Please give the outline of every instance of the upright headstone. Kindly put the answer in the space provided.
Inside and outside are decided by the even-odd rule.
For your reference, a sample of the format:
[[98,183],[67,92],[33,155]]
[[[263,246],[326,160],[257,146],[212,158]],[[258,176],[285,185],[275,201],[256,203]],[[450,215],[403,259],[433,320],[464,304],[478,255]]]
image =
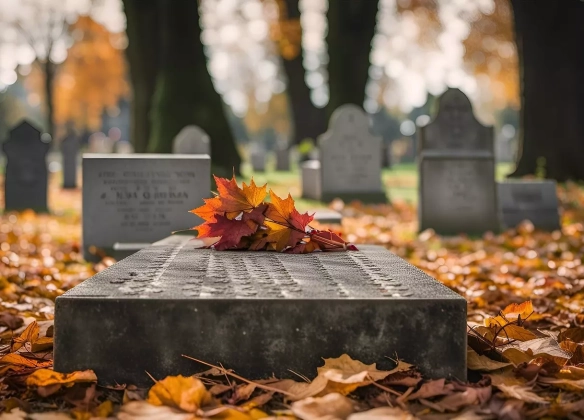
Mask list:
[[77,188],[77,166],[80,147],[80,140],[78,136],[73,133],[69,133],[61,142],[61,148],[63,167],[63,189],[73,189]]
[[349,103],[338,108],[332,115],[328,131],[319,137],[320,159],[321,163],[322,195],[321,200],[330,201],[335,198],[340,198],[346,201],[357,200],[365,202],[386,202],[387,198],[381,180],[381,137],[372,135],[369,129],[369,118],[362,109]]
[[302,198],[316,200],[320,200],[322,195],[321,182],[321,163],[317,160],[309,160],[301,163],[301,176],[302,194]]
[[419,177],[419,221],[421,230],[431,228],[442,234],[481,234],[487,231],[495,231],[499,230],[497,198],[495,178],[495,163],[492,127],[486,127],[480,124],[473,115],[472,106],[468,98],[459,89],[449,89],[440,97],[437,117],[430,124],[420,128]]
[[85,154],[83,158],[83,245],[85,259],[95,259],[93,247],[117,258],[123,257],[147,244],[160,240],[173,232],[188,229],[198,224],[200,220],[188,211],[203,204],[203,198],[209,197],[211,173],[209,155],[149,154],[111,155]]
[[251,164],[254,172],[265,172],[266,166],[266,151],[260,148],[256,148],[251,150],[250,155]]
[[185,127],[175,136],[173,143],[173,153],[184,154],[206,154],[211,155],[210,139],[206,132],[199,127],[194,125],[190,125]]
[[134,148],[132,144],[130,142],[126,141],[117,141],[114,147],[115,153],[122,154],[130,154],[134,153]]
[[290,151],[287,149],[276,150],[276,171],[283,171],[285,172],[290,171]]
[[55,371],[62,372],[92,369],[103,384],[129,383],[139,386],[150,386],[152,377],[161,378],[170,375],[191,375],[206,368],[180,356],[188,353],[203,360],[220,360],[225,366],[248,378],[290,377],[294,374],[313,375],[324,358],[338,357],[345,353],[366,364],[377,363],[384,370],[395,366],[387,356],[396,354],[413,364],[428,378],[454,377],[460,380],[466,379],[467,325],[467,304],[464,298],[380,246],[360,245],[358,251],[302,254],[196,249],[202,243],[188,236],[176,235],[153,245],[99,273],[57,298],[55,308]]
[[511,228],[515,227],[524,220],[528,220],[532,222],[536,228],[551,231],[561,229],[558,208],[558,201],[556,191],[556,183],[552,180],[508,180],[504,182],[497,183],[501,220],[503,227],[507,228]]
[[41,132],[27,121],[24,121],[10,131],[8,140],[4,142],[3,147],[7,162],[5,172],[5,210],[21,210],[30,209],[40,212],[48,212],[47,199],[48,177],[46,158],[50,144],[41,140]]

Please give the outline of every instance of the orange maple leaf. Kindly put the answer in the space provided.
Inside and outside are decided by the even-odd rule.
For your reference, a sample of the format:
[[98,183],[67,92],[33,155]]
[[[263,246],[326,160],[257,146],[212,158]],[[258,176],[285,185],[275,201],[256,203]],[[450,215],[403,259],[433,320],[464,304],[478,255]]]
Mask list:
[[243,188],[239,188],[234,176],[230,181],[224,178],[215,177],[221,203],[217,211],[224,212],[226,217],[230,219],[236,218],[242,212],[248,212],[263,203],[266,195],[267,184],[259,188],[252,179],[249,186],[242,182]]
[[215,216],[211,221],[201,225],[198,231],[198,238],[215,237],[221,237],[219,241],[214,244],[215,249],[220,250],[224,250],[237,247],[243,237],[251,235],[255,233],[264,221],[264,212],[267,206],[266,204],[262,204],[248,213],[243,213],[239,219],[230,219],[220,214]]

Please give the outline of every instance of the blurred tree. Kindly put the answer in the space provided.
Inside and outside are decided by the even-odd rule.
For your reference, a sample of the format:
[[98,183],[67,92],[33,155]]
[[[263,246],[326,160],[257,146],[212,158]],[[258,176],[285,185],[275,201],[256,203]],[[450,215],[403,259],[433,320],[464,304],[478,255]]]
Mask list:
[[103,109],[117,106],[120,98],[128,93],[128,86],[126,80],[126,67],[122,50],[116,47],[124,36],[123,34],[112,34],[104,27],[87,16],[81,16],[70,28],[74,42],[68,52],[67,58],[60,68],[54,83],[54,93],[55,123],[61,125],[70,122],[80,131],[87,129],[96,130],[100,129]]
[[580,0],[565,0],[552,2],[544,0],[511,0],[515,18],[516,41],[519,54],[521,81],[521,122],[520,129],[521,147],[516,171],[510,176],[534,175],[543,166],[546,177],[559,181],[574,180],[584,180],[584,166],[582,162],[584,155],[584,59],[584,3]]
[[290,101],[293,126],[292,143],[299,144],[304,138],[311,138],[315,139],[326,130],[327,122],[324,108],[317,108],[313,103],[310,97],[310,90],[305,81],[306,72],[303,63],[303,52],[301,43],[302,37],[302,31],[300,20],[299,0],[278,0],[279,18],[272,27],[272,38],[277,42],[283,61],[283,67],[288,80],[288,86],[287,93]]
[[328,69],[330,97],[326,110],[329,115],[338,107],[347,103],[352,103],[362,107],[365,96],[365,86],[368,80],[369,58],[372,48],[371,44],[375,29],[378,4],[378,0],[344,0],[329,1],[328,18],[328,32],[327,39],[329,59]]
[[160,23],[159,0],[122,0],[127,22],[126,32],[129,39],[129,43],[126,52],[130,66],[130,76],[132,84],[132,108],[131,137],[136,152],[146,152],[150,138],[151,124],[150,115],[158,71],[160,48],[159,40],[160,34]]
[[34,55],[34,62],[43,71],[43,84],[46,112],[46,130],[49,134],[54,135],[54,114],[53,87],[57,69],[57,63],[68,40],[68,26],[67,22],[68,10],[62,1],[56,0],[39,1],[31,0],[20,0],[16,14],[7,17],[8,21],[4,23],[13,27],[19,35],[20,46],[17,43],[17,48],[27,45]]
[[152,125],[148,148],[150,152],[171,153],[173,139],[184,126],[195,123],[208,133],[211,139],[213,173],[226,177],[233,172],[239,173],[241,159],[236,149],[234,139],[225,115],[221,98],[214,88],[207,66],[201,36],[200,20],[198,8],[198,2],[190,0],[159,0],[160,38],[161,43],[160,56],[160,66],[157,78],[151,116]]

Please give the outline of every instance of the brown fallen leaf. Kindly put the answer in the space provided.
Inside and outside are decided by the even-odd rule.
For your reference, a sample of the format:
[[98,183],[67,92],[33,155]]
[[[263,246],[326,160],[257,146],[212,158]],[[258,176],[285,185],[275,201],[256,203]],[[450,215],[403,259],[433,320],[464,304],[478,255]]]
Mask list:
[[348,420],[414,420],[417,418],[415,416],[405,411],[398,407],[379,407],[366,411],[349,415]]
[[513,322],[518,322],[518,325],[521,325],[521,322],[528,318],[534,312],[533,305],[531,301],[527,301],[520,304],[511,304],[504,308],[498,316],[491,318],[486,318],[484,322],[486,327],[499,326],[504,326],[509,324]]
[[201,381],[194,377],[186,377],[180,376],[170,376],[156,383],[150,390],[148,394],[147,402],[156,406],[166,406],[182,410],[189,413],[196,413],[203,407],[213,405],[214,400]]
[[503,392],[506,396],[510,398],[514,398],[528,403],[533,403],[546,404],[549,402],[544,399],[540,397],[525,386],[511,385],[500,384],[495,386]]
[[312,420],[326,418],[345,420],[350,414],[354,412],[354,404],[352,400],[338,393],[332,393],[324,396],[315,398],[311,397],[298,401],[294,402],[291,407],[293,414],[304,420]]
[[390,375],[399,372],[410,370],[413,366],[402,361],[398,361],[398,365],[392,371],[381,371],[376,368],[376,364],[367,365],[352,359],[348,355],[344,354],[338,358],[325,359],[325,365],[318,368],[318,376],[310,383],[287,380],[278,381],[270,384],[271,387],[288,393],[291,400],[296,401],[315,396],[322,396],[331,393],[339,393],[345,396],[359,387],[370,385],[373,382],[381,380]]
[[445,379],[439,379],[423,383],[419,390],[411,394],[408,398],[408,400],[422,399],[426,399],[438,396],[451,394],[454,390],[454,386],[451,384],[446,384]]
[[468,369],[480,371],[492,371],[507,367],[511,365],[511,363],[506,363],[495,361],[491,359],[486,356],[477,354],[475,351],[468,347],[467,352],[467,365]]
[[7,328],[11,330],[15,330],[19,328],[23,325],[24,321],[21,317],[12,314],[8,312],[1,312],[0,315],[0,326],[6,326]]
[[92,370],[80,371],[65,374],[56,372],[48,369],[38,369],[26,378],[26,385],[30,388],[36,388],[39,395],[46,397],[56,392],[63,387],[70,387],[76,383],[91,382],[96,382],[97,378],[95,374]]
[[186,413],[175,408],[164,406],[156,406],[144,401],[132,401],[122,406],[118,415],[118,420],[197,420],[196,416],[190,413]]
[[490,399],[492,392],[492,388],[489,386],[486,387],[478,388],[466,388],[466,391],[453,393],[444,397],[434,404],[442,410],[440,411],[457,411],[464,407],[471,405],[482,404]]

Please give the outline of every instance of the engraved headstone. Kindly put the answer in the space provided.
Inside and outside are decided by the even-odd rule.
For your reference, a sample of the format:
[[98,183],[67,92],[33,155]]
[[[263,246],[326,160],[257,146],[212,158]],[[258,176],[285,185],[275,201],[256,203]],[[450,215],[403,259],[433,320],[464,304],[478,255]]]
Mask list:
[[321,163],[317,160],[309,160],[301,163],[301,176],[302,194],[302,198],[316,200],[320,200],[322,195],[321,184]]
[[[188,229],[198,224],[201,220],[188,211],[203,204],[203,198],[208,197],[211,189],[210,182],[210,157],[205,155],[143,154],[117,155],[84,154],[83,159],[83,250],[86,259],[94,259],[95,248],[117,258],[123,257],[147,244],[160,240],[174,231]],[[132,247],[127,244],[137,245]]]
[[54,360],[56,372],[65,372],[92,369],[103,384],[120,384],[151,385],[151,379],[180,374],[189,375],[207,368],[181,356],[186,355],[220,364],[248,378],[294,377],[292,372],[313,377],[323,358],[337,357],[345,353],[367,364],[376,363],[384,370],[395,364],[387,357],[396,355],[415,365],[429,378],[455,377],[463,381],[466,376],[466,303],[465,299],[382,247],[363,245],[359,251],[318,253],[299,255],[269,252],[230,251],[226,252],[194,248],[201,243],[188,236],[173,236],[136,253],[85,281],[56,299]]
[[61,141],[61,148],[63,167],[63,189],[73,189],[77,188],[77,173],[78,159],[80,147],[80,138],[74,133],[70,133]]
[[511,228],[515,227],[524,220],[528,220],[532,222],[536,228],[551,231],[561,229],[558,208],[558,201],[556,191],[556,183],[552,180],[508,180],[504,182],[497,183],[497,186],[502,223],[504,228]]
[[290,151],[287,149],[276,150],[276,171],[283,171],[285,172],[290,171]]
[[41,212],[48,212],[47,199],[48,175],[46,157],[50,147],[50,135],[47,142],[42,140],[41,132],[27,121],[23,121],[9,132],[9,138],[3,144],[3,150],[6,156],[5,181],[5,209],[9,211],[30,209]]
[[320,199],[324,201],[330,201],[335,198],[340,198],[347,201],[358,200],[365,202],[386,202],[387,200],[381,180],[381,137],[372,135],[369,128],[370,124],[369,118],[362,109],[354,105],[342,105],[332,115],[328,131],[319,137],[318,141],[320,150],[322,195]]
[[250,159],[253,171],[256,172],[265,172],[266,168],[266,154],[265,150],[258,148],[253,148],[250,153]]
[[173,153],[184,154],[206,154],[211,155],[210,139],[206,132],[199,127],[194,125],[190,125],[185,127],[175,136],[173,143]]
[[482,126],[473,115],[472,106],[467,97],[458,89],[449,89],[440,97],[437,117],[429,124],[420,128],[419,179],[419,216],[420,230],[431,228],[442,234],[481,234],[487,231],[495,231],[499,229],[497,198],[495,179],[495,165],[492,127]]

